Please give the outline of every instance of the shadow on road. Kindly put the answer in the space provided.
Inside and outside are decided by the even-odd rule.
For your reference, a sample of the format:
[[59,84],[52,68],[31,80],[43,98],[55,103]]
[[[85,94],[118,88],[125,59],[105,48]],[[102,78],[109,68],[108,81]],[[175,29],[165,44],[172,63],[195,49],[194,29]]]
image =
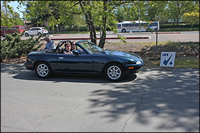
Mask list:
[[[149,74],[145,79],[140,79],[142,73],[148,72],[142,71],[138,77],[136,81],[130,83],[124,84],[119,84],[113,85],[112,83],[113,89],[111,90],[95,90],[91,93],[89,101],[91,102],[90,113],[103,113],[101,117],[106,119],[110,118],[111,122],[120,119],[123,114],[129,114],[135,117],[127,118],[129,125],[140,125],[147,126],[151,125],[154,127],[147,127],[150,128],[155,128],[155,131],[177,131],[177,129],[181,129],[180,131],[192,132],[199,130],[199,70],[183,69],[158,69],[158,71],[155,69],[153,74]],[[103,112],[101,108],[111,106],[112,108],[106,111],[106,116],[104,110]],[[156,125],[152,125],[152,122],[156,122]],[[104,99],[101,98],[104,97]],[[98,108],[98,110],[95,109]]]
[[[188,132],[195,132],[199,131],[199,69],[172,69],[174,68],[166,69],[143,69],[139,74],[136,81],[136,75],[130,76],[124,79],[125,84],[106,84],[111,82],[107,80],[100,76],[72,76],[56,75],[51,78],[47,79],[39,79],[33,71],[27,71],[23,65],[11,64],[1,64],[1,73],[15,74],[13,78],[24,80],[31,80],[54,81],[55,83],[66,82],[73,82],[100,83],[104,86],[112,86],[112,89],[95,89],[91,91],[88,100],[90,105],[88,109],[88,114],[96,114],[100,115],[101,119],[109,119],[111,122],[119,120],[125,113],[128,117],[126,118],[128,125],[140,125],[147,126],[152,125],[155,130],[156,131],[176,131],[178,130]],[[104,109],[109,106],[111,109]],[[154,121],[156,124],[151,125]]]

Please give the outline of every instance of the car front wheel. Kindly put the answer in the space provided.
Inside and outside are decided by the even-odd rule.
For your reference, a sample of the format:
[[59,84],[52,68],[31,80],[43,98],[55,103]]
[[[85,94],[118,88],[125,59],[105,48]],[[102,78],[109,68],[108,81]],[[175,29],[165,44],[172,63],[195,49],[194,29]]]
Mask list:
[[123,78],[125,74],[124,68],[119,64],[117,63],[112,63],[108,65],[107,65],[105,69],[105,73],[104,71],[106,78],[107,78],[112,81],[118,81],[122,79],[123,79]]
[[43,78],[47,78],[51,76],[52,75],[52,71],[51,68],[48,63],[44,62],[40,62],[38,63],[37,64],[35,70],[36,73],[38,77]]
[[27,33],[25,33],[25,36],[28,37],[30,35]]

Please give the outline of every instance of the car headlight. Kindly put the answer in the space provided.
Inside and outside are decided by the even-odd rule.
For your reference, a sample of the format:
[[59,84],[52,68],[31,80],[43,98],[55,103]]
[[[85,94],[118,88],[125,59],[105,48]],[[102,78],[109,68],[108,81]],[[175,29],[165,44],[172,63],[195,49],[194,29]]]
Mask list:
[[136,64],[142,64],[142,62],[141,61],[137,61]]

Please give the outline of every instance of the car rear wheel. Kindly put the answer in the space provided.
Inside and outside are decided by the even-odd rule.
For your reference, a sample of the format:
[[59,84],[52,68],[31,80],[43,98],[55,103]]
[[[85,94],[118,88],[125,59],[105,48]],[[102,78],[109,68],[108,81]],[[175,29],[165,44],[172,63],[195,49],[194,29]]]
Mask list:
[[125,33],[127,31],[125,29],[121,29],[123,30],[121,31]]
[[42,33],[38,33],[38,36],[42,35],[40,34]]
[[108,65],[107,65],[105,69],[105,72],[104,72],[107,79],[111,80],[112,81],[118,81],[124,78],[125,72],[124,68],[119,64],[117,63],[112,63]]
[[37,63],[37,64],[35,68],[35,71],[38,77],[43,78],[47,78],[51,76],[52,75],[52,71],[51,68],[48,63],[44,62],[41,62]]
[[27,33],[25,33],[25,36],[28,37],[30,35]]

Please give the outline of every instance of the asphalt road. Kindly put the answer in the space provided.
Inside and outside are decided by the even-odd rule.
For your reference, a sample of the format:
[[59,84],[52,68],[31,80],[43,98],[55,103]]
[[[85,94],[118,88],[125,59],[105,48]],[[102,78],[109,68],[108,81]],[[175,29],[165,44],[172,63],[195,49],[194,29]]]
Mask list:
[[[159,42],[175,41],[176,43],[177,41],[184,42],[188,42],[192,41],[195,42],[199,42],[199,31],[194,31],[192,32],[159,32],[157,40]],[[155,42],[156,44],[156,36],[155,32],[151,33],[152,32],[143,32],[137,33],[139,32],[134,32],[132,33],[120,33],[121,36],[126,37],[149,37],[149,39],[128,39],[125,41],[129,42],[133,42],[131,43],[138,42]],[[88,38],[90,37],[89,34],[65,34],[61,35],[51,35],[51,40],[60,38],[62,41],[62,39],[69,38],[70,40],[74,40],[70,38]],[[114,35],[113,32],[109,31],[108,30],[106,38],[113,37],[117,37],[117,35]],[[122,40],[118,39],[106,39],[107,42],[119,42]],[[100,36],[100,33],[97,33],[97,38],[101,37]],[[23,36],[22,39],[27,39],[28,37]],[[57,43],[61,40],[54,40],[56,41],[53,42]],[[99,41],[98,39],[97,42]],[[75,41],[77,41],[76,39]]]
[[150,69],[143,68],[138,74],[126,77],[122,82],[110,82],[100,76],[95,77],[87,76],[82,76],[56,75],[48,79],[41,79],[37,77],[33,71],[26,70],[22,64],[1,64],[1,132],[199,132],[199,70],[197,69],[154,68]]

